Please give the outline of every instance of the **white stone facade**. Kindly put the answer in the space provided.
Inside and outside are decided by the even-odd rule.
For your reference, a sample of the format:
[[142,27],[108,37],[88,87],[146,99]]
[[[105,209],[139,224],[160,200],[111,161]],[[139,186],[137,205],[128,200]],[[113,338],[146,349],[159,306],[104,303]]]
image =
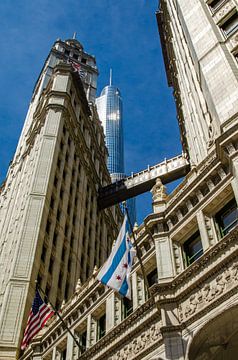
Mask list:
[[58,307],[71,296],[79,279],[84,283],[93,272],[95,265],[102,264],[110,253],[112,242],[116,235],[122,216],[118,207],[99,212],[97,208],[97,194],[99,186],[110,184],[110,177],[106,165],[107,152],[104,142],[103,130],[93,104],[89,106],[79,75],[73,71],[70,65],[63,63],[55,67],[42,93],[41,85],[44,80],[44,70],[36,88],[14,159],[11,164],[6,180],[1,189],[0,206],[1,217],[0,230],[0,267],[0,359],[15,359],[18,355],[21,339],[34,295],[36,278],[49,297],[52,303]]

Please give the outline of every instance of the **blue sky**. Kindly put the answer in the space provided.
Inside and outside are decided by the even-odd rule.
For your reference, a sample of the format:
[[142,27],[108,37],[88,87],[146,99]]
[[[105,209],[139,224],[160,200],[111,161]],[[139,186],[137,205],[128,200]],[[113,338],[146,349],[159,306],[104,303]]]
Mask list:
[[[72,37],[73,33],[77,31],[77,38],[83,45],[86,52],[95,55],[100,74],[98,80],[98,94],[109,81],[109,68],[113,67],[113,84],[119,87],[123,98],[124,119],[125,155],[125,166],[128,173],[138,171],[162,161],[166,157],[173,157],[181,152],[176,114],[171,88],[168,88],[162,56],[155,14],[159,0],[40,0],[36,1],[28,0],[5,0],[0,3],[1,27],[0,40],[1,46],[0,69],[0,180],[4,179],[10,161],[13,156],[28,107],[34,85],[48,53],[52,45],[57,38],[66,39]],[[151,211],[151,196],[149,192],[137,199],[137,211],[139,224]]]

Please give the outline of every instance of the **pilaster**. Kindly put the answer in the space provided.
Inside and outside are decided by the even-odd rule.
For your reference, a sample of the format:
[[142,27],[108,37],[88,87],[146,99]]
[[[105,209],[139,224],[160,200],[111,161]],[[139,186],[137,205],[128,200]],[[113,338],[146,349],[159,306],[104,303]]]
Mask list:
[[203,210],[201,210],[196,213],[196,214],[198,226],[204,251],[208,249],[210,245],[209,246],[209,241],[208,234],[206,228],[205,220],[204,215],[202,211]]
[[156,258],[158,273],[158,281],[165,279],[168,280],[168,279],[173,277],[174,275],[173,257],[170,244],[170,240],[168,236],[154,236],[155,244]]

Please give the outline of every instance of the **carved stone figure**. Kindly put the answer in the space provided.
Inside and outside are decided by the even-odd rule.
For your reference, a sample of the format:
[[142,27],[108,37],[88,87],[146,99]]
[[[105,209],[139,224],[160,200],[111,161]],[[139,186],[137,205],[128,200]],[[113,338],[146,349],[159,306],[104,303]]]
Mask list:
[[185,309],[185,314],[187,318],[188,316],[193,314],[196,311],[198,302],[197,298],[198,297],[194,294],[190,296],[189,301],[189,305],[188,303]]

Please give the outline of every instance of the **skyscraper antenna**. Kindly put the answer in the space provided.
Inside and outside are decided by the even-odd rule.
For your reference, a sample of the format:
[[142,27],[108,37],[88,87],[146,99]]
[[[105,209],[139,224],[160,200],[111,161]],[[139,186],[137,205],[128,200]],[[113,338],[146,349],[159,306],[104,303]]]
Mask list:
[[110,82],[109,83],[111,87],[112,84],[112,69],[110,69]]
[[76,38],[77,33],[75,32],[74,31],[73,38],[73,39],[77,39]]

